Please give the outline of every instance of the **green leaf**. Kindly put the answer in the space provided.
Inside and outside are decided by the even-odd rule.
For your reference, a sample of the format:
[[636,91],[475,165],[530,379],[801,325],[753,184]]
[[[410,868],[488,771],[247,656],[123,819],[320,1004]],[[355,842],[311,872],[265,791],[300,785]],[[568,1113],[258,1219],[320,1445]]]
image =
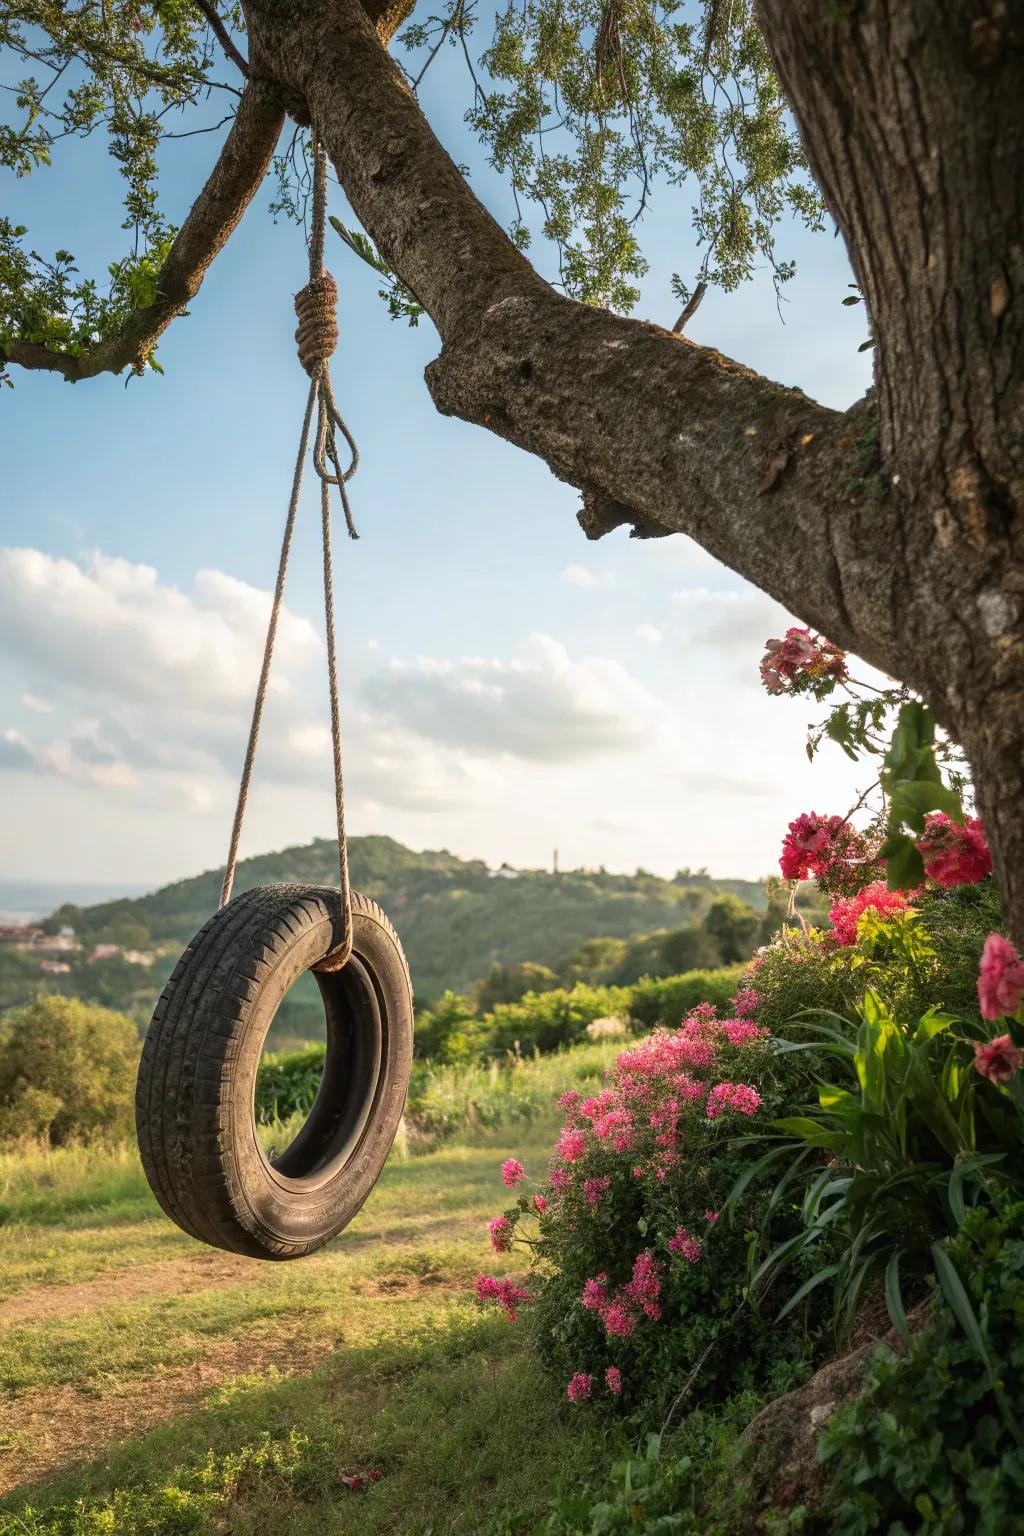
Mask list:
[[897,1331],[904,1340],[909,1339],[909,1328],[902,1296],[899,1274],[900,1263],[903,1255],[903,1249],[897,1249],[893,1254],[886,1268],[884,1285],[886,1302],[889,1315]]
[[993,1377],[991,1360],[986,1342],[972,1304],[955,1265],[943,1243],[937,1242],[930,1245],[936,1273],[940,1286],[953,1314],[984,1365],[991,1381]]
[[776,1322],[780,1321],[800,1303],[806,1296],[823,1283],[832,1278],[839,1272],[841,1266],[837,1263],[833,1263],[816,1272],[811,1278],[802,1284],[777,1315]]

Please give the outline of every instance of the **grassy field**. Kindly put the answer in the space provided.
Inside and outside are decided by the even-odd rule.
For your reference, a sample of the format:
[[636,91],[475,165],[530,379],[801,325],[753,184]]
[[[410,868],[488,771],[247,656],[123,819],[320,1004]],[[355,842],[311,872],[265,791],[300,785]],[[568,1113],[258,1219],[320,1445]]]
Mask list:
[[[300,1264],[265,1264],[208,1250],[181,1235],[157,1210],[132,1149],[0,1155],[0,1536],[177,1536],[181,1533],[353,1533],[460,1533],[527,1530],[553,1495],[605,1461],[612,1448],[565,1403],[561,1385],[540,1372],[523,1330],[478,1307],[471,1290],[478,1269],[500,1270],[486,1237],[486,1220],[505,1204],[497,1166],[512,1152],[539,1174],[546,1165],[555,1121],[550,1113],[518,1127],[478,1128],[424,1156],[392,1158],[377,1189],[353,1225],[330,1247]],[[611,1051],[606,1045],[562,1060],[542,1063],[553,1090],[592,1077]]]

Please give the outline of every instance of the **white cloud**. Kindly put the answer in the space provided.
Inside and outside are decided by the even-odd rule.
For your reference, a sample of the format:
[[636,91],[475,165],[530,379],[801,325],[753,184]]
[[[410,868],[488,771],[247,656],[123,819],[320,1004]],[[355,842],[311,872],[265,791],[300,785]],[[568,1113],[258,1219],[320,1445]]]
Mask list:
[[598,584],[597,579],[593,572],[586,567],[576,564],[571,564],[563,570],[563,578],[571,584],[582,587],[592,587]]
[[[217,570],[197,572],[192,596],[159,581],[155,568],[95,553],[85,566],[32,549],[0,548],[0,639],[9,657],[19,659],[30,671],[56,683],[139,700],[165,698],[172,690],[195,706],[222,704],[251,696],[258,671],[271,596]],[[321,655],[321,644],[311,623],[285,609],[281,614],[273,683],[279,692],[288,688],[290,670],[302,670]]]
[[412,663],[396,661],[363,692],[373,708],[405,728],[433,740],[480,755],[506,754],[526,760],[551,763],[577,761],[599,754],[633,749],[648,742],[661,726],[664,706],[617,661],[595,657],[572,658],[563,644],[541,633],[530,637],[513,660],[470,658],[455,662],[424,658]]
[[664,626],[645,622],[637,626],[636,633],[638,638],[649,644],[655,645],[660,644],[664,633]]
[[31,693],[26,692],[21,695],[20,702],[26,708],[35,713],[50,714],[53,710],[53,705],[47,701]]

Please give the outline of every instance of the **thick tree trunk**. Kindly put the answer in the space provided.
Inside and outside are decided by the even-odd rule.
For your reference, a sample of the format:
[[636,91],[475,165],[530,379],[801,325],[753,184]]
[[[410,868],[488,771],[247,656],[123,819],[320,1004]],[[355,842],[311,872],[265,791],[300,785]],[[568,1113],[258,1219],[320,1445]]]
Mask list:
[[1018,940],[1024,939],[1024,151],[1024,9],[1002,0],[866,0],[827,7],[814,0],[759,0],[760,18],[819,185],[842,232],[868,305],[876,341],[881,466],[896,512],[888,521],[892,576],[885,598],[892,616],[894,655],[887,669],[917,685],[968,751],[982,813],[995,848],[1003,898]]

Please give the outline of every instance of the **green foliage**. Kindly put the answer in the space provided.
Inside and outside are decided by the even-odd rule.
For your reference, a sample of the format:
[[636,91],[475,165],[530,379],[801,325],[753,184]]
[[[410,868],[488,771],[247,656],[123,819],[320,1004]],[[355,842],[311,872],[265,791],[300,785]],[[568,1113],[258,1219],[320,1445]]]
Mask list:
[[[48,259],[27,246],[25,227],[0,219],[0,374],[4,346],[14,340],[37,343],[74,356],[117,333],[134,310],[155,299],[157,276],[175,232],[160,212],[157,189],[158,151],[174,115],[203,102],[222,88],[207,25],[198,7],[181,0],[105,0],[105,4],[69,7],[42,0],[17,0],[0,14],[0,50],[31,71],[17,84],[13,106],[19,121],[0,124],[0,163],[22,176],[49,165],[57,145],[102,131],[124,184],[124,229],[130,232],[129,251],[108,265],[105,291],[94,279],[81,277],[72,253],[61,249]],[[238,7],[231,7],[228,15],[237,23]]]
[[714,901],[704,921],[704,931],[717,946],[719,963],[728,965],[749,959],[761,935],[761,916],[734,895],[724,895]]
[[261,1123],[284,1121],[297,1114],[307,1115],[312,1106],[322,1078],[325,1054],[324,1044],[313,1044],[297,1052],[268,1053],[262,1058],[257,1079],[255,1101],[257,1120]]
[[884,1348],[872,1361],[859,1398],[840,1407],[824,1431],[818,1452],[828,1463],[837,1504],[832,1530],[839,1536],[866,1536],[870,1533],[915,1531],[935,1536],[1004,1536],[1016,1528],[1024,1501],[1024,1452],[1019,1428],[1024,1419],[1024,1207],[1016,1203],[1001,1211],[980,1209],[968,1213],[956,1239],[949,1244],[949,1255],[994,1367],[991,1374],[979,1368],[978,1350],[949,1306],[937,1307],[928,1325],[910,1338],[903,1355]]
[[528,994],[518,1003],[497,1005],[486,1024],[485,1049],[490,1054],[499,1055],[508,1052],[526,1055],[536,1052],[547,1053],[575,1043],[585,1037],[587,1027],[598,1019],[628,1017],[631,996],[626,988],[595,988],[578,984],[571,989],[558,989],[538,994]]
[[[481,61],[497,88],[487,91],[473,75],[474,98],[467,117],[489,152],[491,164],[510,179],[518,203],[512,236],[525,249],[533,236],[524,204],[534,204],[544,237],[556,245],[560,282],[567,293],[586,302],[628,311],[637,300],[636,280],[648,270],[635,232],[656,176],[680,184],[692,179],[698,196],[692,220],[704,254],[699,278],[732,290],[766,259],[780,284],[792,275],[792,264],[775,259],[773,228],[785,211],[793,212],[817,229],[822,205],[806,179],[803,152],[781,109],[782,97],[749,3],[724,8],[705,0],[692,18],[670,0],[628,6],[591,0],[531,0],[500,9]],[[476,8],[465,0],[450,0],[440,14],[405,30],[406,45],[425,54],[448,40],[464,45]],[[683,304],[690,289],[676,277],[673,288]]]
[[744,972],[742,965],[708,970],[695,970],[681,975],[658,979],[643,980],[631,989],[628,1014],[637,1026],[650,1028],[661,1022],[672,1028],[700,1002],[710,1002],[720,1009],[725,1009],[741,983]]
[[964,821],[960,794],[944,783],[936,754],[935,721],[931,711],[917,699],[902,704],[889,748],[885,755],[879,782],[888,800],[887,834],[880,856],[886,860],[890,888],[907,890],[916,887],[924,878],[923,859],[910,833],[924,833],[926,813],[941,812],[957,823]]
[[[491,1011],[498,1003],[517,1003],[528,993],[538,993],[558,987],[560,983],[559,975],[549,967],[532,962],[522,962],[512,965],[493,965],[486,978],[473,988],[475,1006],[482,1014]],[[615,946],[623,942],[615,940],[598,940],[594,944]],[[572,980],[593,978],[574,976]],[[429,1051],[424,1054],[436,1054]]]
[[134,1084],[138,1058],[138,1037],[133,1023],[122,1015],[72,999],[49,996],[8,1016],[0,1043],[0,1141],[43,1136],[57,1144],[73,1140],[118,1139],[131,1133],[133,1123]]
[[[817,1247],[826,1248],[828,1262],[816,1270],[811,1283],[834,1285],[836,1314],[850,1322],[863,1295],[883,1285],[894,1325],[905,1329],[905,1288],[915,1300],[938,1258],[934,1244],[958,1229],[970,1207],[1005,1189],[1024,1194],[1024,1106],[1013,1086],[986,1081],[974,1069],[973,1038],[959,1021],[932,1008],[911,1023],[902,1021],[875,991],[866,991],[857,1028],[840,1019],[806,1023],[802,1041],[781,1045],[783,1053],[812,1052],[820,1073],[816,1104],[771,1124],[775,1143],[758,1165],[802,1197],[802,1231],[798,1237],[772,1235],[771,1249],[754,1268],[751,1286],[774,1284],[784,1269]],[[771,1231],[772,1208],[761,1222],[762,1235]]]

